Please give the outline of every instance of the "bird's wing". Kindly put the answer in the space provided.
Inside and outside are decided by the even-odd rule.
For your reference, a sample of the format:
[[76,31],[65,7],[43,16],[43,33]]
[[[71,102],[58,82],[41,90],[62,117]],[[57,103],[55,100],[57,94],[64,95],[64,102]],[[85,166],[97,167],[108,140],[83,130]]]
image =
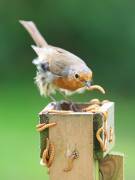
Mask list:
[[32,46],[32,47],[36,53],[37,53],[40,60],[43,59],[44,62],[48,61],[50,70],[53,73],[59,76],[67,76],[69,72],[69,69],[72,70],[72,66],[78,66],[78,67],[85,64],[83,60],[82,60],[78,57],[71,53],[63,49],[55,47],[48,45],[44,38],[43,37],[38,30],[35,24],[31,21],[25,21],[21,20],[20,22],[29,33],[33,39],[37,46]]
[[76,62],[77,60],[77,62],[85,64],[85,63],[82,59],[70,52],[61,48],[49,45],[49,47],[52,47],[52,49],[55,49],[57,53],[67,57],[70,57],[71,61],[74,62],[72,61]]
[[72,71],[72,67],[76,66],[81,67],[83,65],[85,65],[84,61],[82,60],[78,57],[71,53],[60,48],[58,48],[50,46],[51,47],[56,51],[52,54],[52,56],[49,61],[49,67],[51,72],[60,76],[67,76],[69,74],[69,70]]
[[19,21],[28,32],[38,47],[45,47],[49,45],[47,43],[41,34],[40,33],[38,29],[35,24],[31,21],[27,21],[21,20]]

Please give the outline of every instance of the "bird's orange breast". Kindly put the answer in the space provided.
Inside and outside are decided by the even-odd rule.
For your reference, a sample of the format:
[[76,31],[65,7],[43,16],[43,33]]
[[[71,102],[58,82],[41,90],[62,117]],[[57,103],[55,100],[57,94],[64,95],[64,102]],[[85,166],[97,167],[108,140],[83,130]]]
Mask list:
[[63,77],[60,77],[56,79],[56,81],[55,79],[53,83],[58,87],[64,89],[72,91],[74,91],[82,87],[83,87],[83,83],[81,82],[76,81],[78,80],[72,79],[71,79]]

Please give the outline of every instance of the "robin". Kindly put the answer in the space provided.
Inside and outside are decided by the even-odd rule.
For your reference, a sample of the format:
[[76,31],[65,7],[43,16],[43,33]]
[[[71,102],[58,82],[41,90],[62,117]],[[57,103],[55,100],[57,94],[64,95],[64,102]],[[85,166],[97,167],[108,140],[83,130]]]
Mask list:
[[37,46],[33,45],[32,46],[32,47],[38,56],[37,58],[32,61],[36,65],[37,69],[37,74],[35,78],[35,81],[40,91],[40,94],[43,95],[52,97],[52,93],[53,95],[58,89],[58,91],[63,93],[63,91],[65,95],[70,95],[77,92],[82,92],[87,89],[92,90],[96,89],[102,92],[103,93],[105,93],[104,89],[100,86],[96,85],[91,86],[92,78],[92,70],[88,67],[84,61],[75,55],[63,49],[49,45],[45,40],[38,30],[35,24],[31,21],[23,21],[21,20],[20,22],[29,33],[33,39]]

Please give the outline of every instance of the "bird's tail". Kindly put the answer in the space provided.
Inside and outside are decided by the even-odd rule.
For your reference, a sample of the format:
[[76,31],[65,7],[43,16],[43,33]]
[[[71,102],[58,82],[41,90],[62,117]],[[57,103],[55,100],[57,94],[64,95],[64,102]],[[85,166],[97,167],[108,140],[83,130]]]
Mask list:
[[44,47],[48,46],[47,42],[45,40],[38,30],[36,26],[32,21],[27,21],[21,20],[19,21],[28,32],[38,47]]

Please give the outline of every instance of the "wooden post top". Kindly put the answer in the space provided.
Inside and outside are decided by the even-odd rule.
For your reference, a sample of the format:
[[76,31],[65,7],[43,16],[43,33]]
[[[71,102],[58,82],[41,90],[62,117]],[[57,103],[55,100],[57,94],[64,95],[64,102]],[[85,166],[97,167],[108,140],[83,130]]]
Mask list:
[[[57,102],[52,102],[48,104],[39,114],[39,115],[48,114],[58,114],[58,112],[52,111],[51,113],[51,110],[64,111],[65,113],[62,114],[64,115],[68,115],[68,113],[66,113],[66,111],[70,111],[70,114],[94,114],[96,113],[88,112],[83,112],[82,109],[84,108],[88,108],[86,107],[90,106],[90,103],[76,103],[73,105],[77,106],[77,110],[73,111],[75,110],[71,111],[70,106],[70,102],[64,102],[63,104],[63,102],[59,104],[61,106],[57,107]],[[106,111],[112,106],[114,106],[114,102],[112,102],[110,101],[105,103],[100,107],[102,111]]]

